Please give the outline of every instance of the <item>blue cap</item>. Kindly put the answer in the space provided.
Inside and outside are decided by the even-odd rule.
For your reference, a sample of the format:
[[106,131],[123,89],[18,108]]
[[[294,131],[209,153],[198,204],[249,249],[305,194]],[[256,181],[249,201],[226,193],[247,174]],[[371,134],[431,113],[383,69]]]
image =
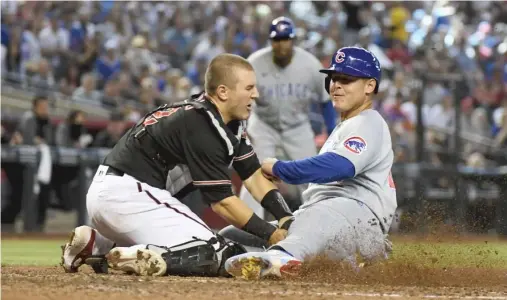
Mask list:
[[270,29],[269,38],[272,39],[291,39],[295,38],[295,31],[294,24],[292,20],[286,17],[278,17],[271,22]]

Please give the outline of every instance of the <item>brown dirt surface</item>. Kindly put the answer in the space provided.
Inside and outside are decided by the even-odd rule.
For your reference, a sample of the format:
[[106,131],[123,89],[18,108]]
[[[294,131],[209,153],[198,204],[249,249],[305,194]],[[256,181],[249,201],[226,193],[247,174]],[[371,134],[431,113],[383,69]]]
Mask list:
[[89,267],[83,266],[79,273],[67,274],[59,267],[26,267],[6,266],[2,267],[2,299],[92,299],[96,300],[145,299],[232,299],[256,300],[272,298],[277,299],[368,299],[376,298],[389,299],[449,299],[453,298],[470,299],[484,299],[507,300],[507,270],[479,269],[435,269],[388,263],[367,267],[357,273],[338,264],[316,259],[304,267],[300,278],[288,280],[273,279],[260,281],[249,281],[227,278],[177,277],[160,277],[156,278],[125,275],[117,272],[105,275],[94,274]]
[[[155,278],[127,275],[116,272],[109,274],[96,274],[87,266],[82,266],[79,273],[67,274],[58,266],[48,267],[2,266],[2,299],[30,300],[35,299],[61,299],[72,300],[83,299],[106,300],[136,299],[165,300],[193,299],[248,300],[275,299],[299,300],[315,299],[476,299],[507,300],[507,269],[496,269],[480,265],[475,268],[441,268],[411,264],[410,262],[388,261],[364,268],[357,272],[340,264],[322,259],[314,259],[303,266],[300,277],[288,280],[271,279],[259,281],[249,281],[229,278],[175,277],[176,276]],[[499,241],[495,238],[482,236],[457,236],[452,234],[446,235],[432,236],[393,236],[393,241],[416,242],[431,242],[437,244],[441,242],[468,242],[472,241],[484,243]],[[34,234],[31,238],[50,239],[62,239],[60,235],[51,236]],[[2,235],[2,239],[28,239],[27,235]]]

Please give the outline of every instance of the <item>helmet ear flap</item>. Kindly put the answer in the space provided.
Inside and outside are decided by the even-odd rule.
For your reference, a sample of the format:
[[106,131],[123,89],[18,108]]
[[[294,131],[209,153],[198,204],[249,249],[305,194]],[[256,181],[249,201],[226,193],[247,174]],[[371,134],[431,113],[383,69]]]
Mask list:
[[376,79],[375,78],[376,84],[376,88],[375,86],[374,94],[377,94],[379,89],[379,81]]
[[331,77],[328,75],[325,79],[325,88],[329,95],[330,92],[329,87],[331,81]]

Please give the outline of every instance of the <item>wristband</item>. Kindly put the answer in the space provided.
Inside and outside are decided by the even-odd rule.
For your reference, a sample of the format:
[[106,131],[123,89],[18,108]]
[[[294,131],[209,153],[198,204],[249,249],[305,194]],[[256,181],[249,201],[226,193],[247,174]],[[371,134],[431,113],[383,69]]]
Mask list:
[[266,193],[260,204],[264,208],[274,216],[278,220],[284,217],[289,216],[293,216],[291,211],[278,189],[274,189]]
[[265,221],[260,218],[254,213],[247,223],[241,228],[241,229],[245,231],[261,238],[264,240],[268,241],[273,233],[276,231],[276,227]]

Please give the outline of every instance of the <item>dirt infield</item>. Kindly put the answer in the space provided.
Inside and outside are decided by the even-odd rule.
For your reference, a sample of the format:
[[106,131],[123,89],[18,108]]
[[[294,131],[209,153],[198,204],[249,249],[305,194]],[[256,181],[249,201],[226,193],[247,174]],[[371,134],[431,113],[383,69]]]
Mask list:
[[451,298],[507,300],[507,270],[481,269],[441,269],[419,268],[408,265],[385,264],[367,268],[357,274],[335,264],[323,264],[317,261],[306,265],[301,278],[284,281],[274,279],[255,282],[229,278],[201,278],[179,277],[149,278],[116,273],[105,275],[94,274],[87,266],[81,268],[80,273],[66,275],[60,267],[22,267],[6,266],[2,268],[2,299],[94,299],[98,300],[105,299],[233,299],[257,300],[271,298],[296,299],[370,299],[374,298],[419,299],[447,299]]
[[[409,261],[389,261],[365,268],[358,272],[353,271],[339,264],[323,260],[315,260],[304,264],[300,278],[285,281],[272,279],[255,282],[229,278],[206,278],[174,277],[152,278],[126,275],[117,272],[105,275],[94,274],[88,266],[83,266],[77,274],[66,274],[59,266],[41,267],[2,266],[2,299],[65,299],[69,300],[78,299],[110,300],[121,299],[204,299],[242,299],[246,300],[277,299],[378,299],[478,299],[507,300],[507,269],[496,269],[479,263],[473,268],[452,268],[417,265]],[[473,237],[419,238],[411,236],[394,238],[408,242],[424,241],[438,244],[444,240],[456,243],[473,241],[483,243],[501,241],[496,238],[480,236]],[[2,239],[61,239],[61,236],[36,235],[2,235]],[[480,257],[483,253],[473,251],[473,257]],[[424,259],[437,262],[439,258],[428,257]]]

